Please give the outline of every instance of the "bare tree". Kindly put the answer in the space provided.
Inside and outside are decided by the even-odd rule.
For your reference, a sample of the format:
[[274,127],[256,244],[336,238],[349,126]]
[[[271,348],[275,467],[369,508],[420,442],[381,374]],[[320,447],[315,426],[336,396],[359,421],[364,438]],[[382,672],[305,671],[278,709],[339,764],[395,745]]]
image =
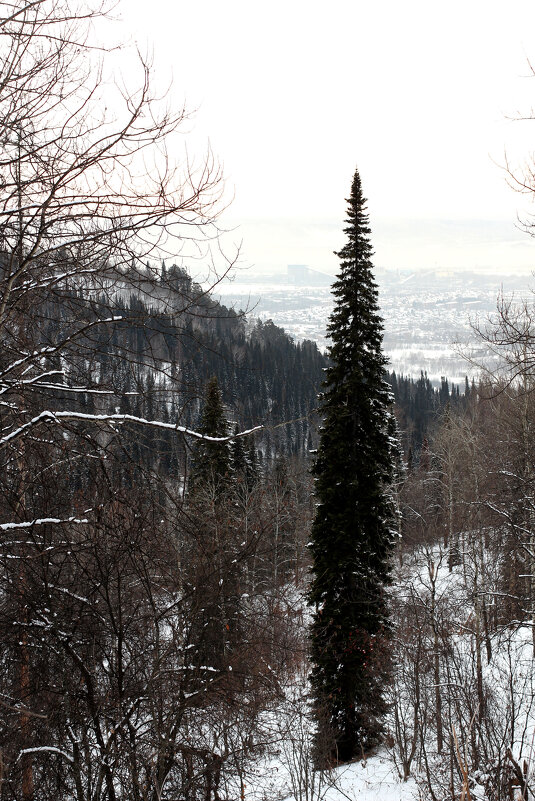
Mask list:
[[156,98],[151,86],[151,66],[140,56],[133,90],[112,73],[110,55],[95,45],[94,26],[106,17],[107,4],[48,0],[0,1],[0,387],[0,579],[3,676],[0,701],[6,713],[0,730],[2,771],[0,798],[34,799],[37,793],[86,801],[112,800],[125,791],[138,801],[157,801],[168,792],[191,798],[217,796],[218,755],[202,742],[202,725],[193,725],[195,709],[224,694],[225,677],[187,660],[193,615],[201,591],[185,591],[179,560],[185,532],[180,485],[158,474],[166,437],[200,437],[180,422],[180,407],[173,405],[181,379],[166,362],[160,314],[181,330],[198,315],[210,320],[215,305],[179,266],[170,272],[159,267],[161,257],[210,259],[221,193],[220,172],[210,153],[196,166],[185,157],[181,165],[173,160],[186,110],[173,113]]
[[[193,255],[188,245],[194,241],[198,256],[200,243],[214,237],[216,208],[220,195],[220,173],[210,154],[196,169],[188,161],[176,165],[170,153],[186,115],[184,109],[174,114],[157,102],[151,88],[151,66],[140,57],[135,91],[111,81],[105,55],[93,46],[90,27],[106,10],[103,4],[76,7],[63,0],[17,0],[0,4],[1,83],[0,110],[2,149],[0,156],[0,332],[2,343],[0,374],[3,410],[0,446],[13,450],[20,439],[54,427],[76,429],[80,411],[76,399],[86,392],[98,401],[118,391],[92,372],[94,351],[121,321],[114,308],[134,289],[177,315],[187,313],[194,299],[155,281],[162,276],[146,265],[148,255]],[[73,369],[74,345],[84,370]],[[53,402],[61,392],[62,409]],[[94,424],[107,424],[94,413]],[[198,287],[195,300],[198,305],[202,292]],[[86,380],[77,383],[82,371]]]

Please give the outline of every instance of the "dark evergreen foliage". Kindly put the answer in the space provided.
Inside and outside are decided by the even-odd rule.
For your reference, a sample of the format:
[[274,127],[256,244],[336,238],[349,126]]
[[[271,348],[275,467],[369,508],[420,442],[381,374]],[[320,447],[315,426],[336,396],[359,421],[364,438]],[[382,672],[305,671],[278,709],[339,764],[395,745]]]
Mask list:
[[[230,476],[231,460],[230,443],[206,440],[198,440],[195,444],[193,453],[191,473],[189,479],[190,492],[209,485],[216,495],[222,484],[228,481]],[[198,428],[198,432],[208,437],[219,438],[228,436],[228,426],[217,379],[213,376],[208,383],[206,390],[204,406]]]
[[[308,601],[315,608],[311,635],[313,668],[311,678],[315,711],[318,723],[317,754],[319,764],[332,760],[347,761],[377,742],[382,731],[381,719],[385,709],[383,690],[385,671],[383,644],[388,625],[385,586],[389,578],[389,560],[395,537],[395,513],[390,488],[393,478],[393,460],[396,444],[391,435],[390,391],[384,377],[386,360],[382,353],[382,324],[378,313],[377,290],[372,275],[370,231],[358,170],[353,179],[346,229],[347,243],[339,253],[342,268],[333,289],[337,302],[328,328],[332,343],[322,399],[324,422],[315,466],[317,509],[312,531],[313,580]],[[332,746],[324,747],[331,737]]]
[[[238,437],[232,441],[231,446],[230,462],[233,475],[236,481],[242,482],[246,479],[247,471],[247,458],[245,449],[243,439]],[[239,428],[238,424],[235,424],[233,432],[236,436],[239,432]]]
[[401,435],[401,440],[406,461],[411,456],[411,463],[421,453],[424,439],[433,433],[433,428],[440,419],[447,406],[461,410],[465,408],[470,396],[470,390],[467,377],[465,383],[465,392],[462,396],[457,385],[451,384],[443,377],[439,388],[435,388],[427,374],[422,371],[419,378],[415,380],[409,376],[399,375],[394,372],[386,372],[386,379],[391,388],[394,401],[394,408]]

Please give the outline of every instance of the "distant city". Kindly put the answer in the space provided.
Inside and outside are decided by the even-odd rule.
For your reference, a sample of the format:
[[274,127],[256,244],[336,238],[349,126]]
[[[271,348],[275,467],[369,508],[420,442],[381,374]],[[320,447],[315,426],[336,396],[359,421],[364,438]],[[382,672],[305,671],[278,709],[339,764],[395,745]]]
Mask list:
[[[532,301],[533,276],[519,275],[500,276],[466,272],[450,272],[435,270],[414,272],[376,269],[376,278],[379,289],[379,302],[385,325],[384,348],[392,369],[399,373],[418,377],[423,370],[435,384],[444,376],[454,383],[464,383],[465,376],[475,376],[477,368],[462,355],[469,354],[476,363],[485,359],[485,351],[474,336],[472,325],[477,322],[484,324],[495,313],[498,296],[502,293],[518,302]],[[323,350],[327,347],[326,327],[333,305],[330,288],[334,279],[332,275],[311,269],[306,265],[288,265],[286,274],[256,276],[240,273],[233,282],[224,282],[216,289],[223,303],[247,311],[253,318],[270,319],[298,340],[311,339]]]

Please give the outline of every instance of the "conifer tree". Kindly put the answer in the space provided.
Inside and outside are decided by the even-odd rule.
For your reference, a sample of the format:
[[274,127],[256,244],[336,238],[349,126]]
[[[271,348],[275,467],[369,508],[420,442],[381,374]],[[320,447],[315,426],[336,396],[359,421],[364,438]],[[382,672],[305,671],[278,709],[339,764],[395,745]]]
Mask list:
[[[195,445],[189,482],[190,493],[202,487],[211,486],[216,492],[229,477],[230,469],[230,447],[228,442],[212,442],[208,440],[200,440]],[[204,405],[198,429],[201,434],[211,437],[226,437],[228,433],[228,425],[217,379],[214,375],[209,381],[206,388]]]
[[234,434],[236,438],[232,440],[230,452],[230,460],[234,481],[241,482],[245,481],[247,470],[247,460],[246,453],[242,438],[236,436],[239,432],[239,427],[237,422],[234,427]]
[[325,764],[333,759],[344,762],[361,753],[380,739],[385,703],[382,695],[387,674],[384,643],[389,629],[385,588],[389,579],[390,557],[395,539],[396,514],[391,492],[396,444],[391,434],[390,390],[384,379],[386,360],[382,352],[382,322],[379,315],[377,289],[372,274],[372,250],[367,212],[359,174],[356,170],[348,203],[347,242],[338,254],[342,265],[333,289],[337,302],[328,327],[331,340],[330,363],[323,386],[322,409],[324,420],[315,468],[317,509],[312,531],[313,578],[308,602],[314,607],[311,635],[312,676],[311,681],[317,725],[317,762]]

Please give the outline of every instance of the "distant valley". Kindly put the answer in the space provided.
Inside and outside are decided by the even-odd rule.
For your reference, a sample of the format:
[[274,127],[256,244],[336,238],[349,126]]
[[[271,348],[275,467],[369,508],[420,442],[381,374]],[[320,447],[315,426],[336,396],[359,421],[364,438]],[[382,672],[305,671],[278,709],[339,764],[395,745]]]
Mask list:
[[[412,273],[377,269],[376,276],[379,287],[380,303],[385,326],[384,347],[392,368],[396,372],[417,377],[423,369],[436,384],[443,375],[455,383],[463,383],[465,375],[473,376],[477,371],[458,351],[469,352],[475,361],[486,358],[485,350],[476,342],[470,323],[479,320],[482,324],[495,312],[498,295],[502,292],[507,297],[513,297],[516,302],[531,301],[532,276],[512,275],[505,278],[485,274],[435,271]],[[223,303],[248,311],[252,318],[270,319],[298,340],[311,339],[323,350],[327,346],[326,327],[333,305],[328,276],[308,271],[311,279],[305,284],[296,280],[295,275],[264,276],[256,280],[239,275],[234,282],[226,281],[218,286],[215,295],[220,295]]]

